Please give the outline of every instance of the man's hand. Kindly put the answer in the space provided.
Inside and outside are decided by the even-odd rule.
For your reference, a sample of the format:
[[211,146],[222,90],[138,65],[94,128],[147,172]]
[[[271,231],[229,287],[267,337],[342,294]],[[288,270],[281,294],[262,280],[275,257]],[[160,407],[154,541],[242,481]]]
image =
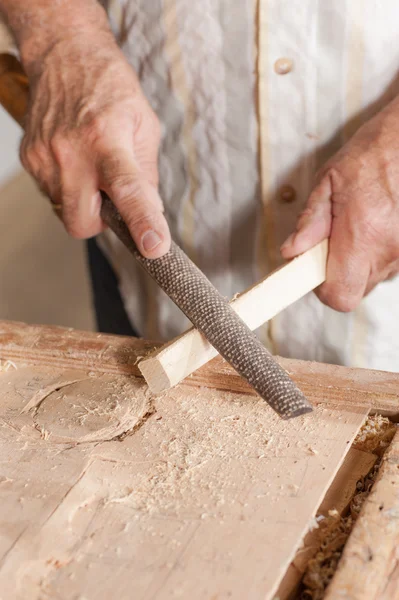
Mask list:
[[[105,191],[118,209],[143,255],[154,259],[164,254],[170,247],[170,234],[163,212],[162,203],[157,191],[158,183],[157,163],[160,134],[159,123],[142,92],[137,77],[121,53],[109,29],[103,12],[94,0],[83,0],[93,18],[76,22],[73,14],[81,14],[81,9],[76,5],[77,13],[70,12],[72,0],[68,3],[43,0],[36,0],[37,10],[41,8],[43,29],[36,29],[36,40],[23,35],[26,29],[21,30],[21,52],[30,85],[30,103],[20,155],[23,165],[30,172],[53,203],[61,205],[61,217],[69,233],[75,237],[84,238],[94,236],[103,229],[100,213],[100,190]],[[72,15],[64,27],[59,27],[64,11],[66,20]],[[47,39],[39,53],[41,34]]]
[[379,283],[399,273],[399,99],[397,99],[365,125],[361,127],[351,140],[328,162],[318,175],[316,185],[308,200],[307,207],[298,220],[296,230],[281,247],[283,258],[289,259],[307,250],[325,238],[330,237],[326,282],[317,291],[319,298],[326,304],[337,310],[346,312],[355,309],[363,297]]

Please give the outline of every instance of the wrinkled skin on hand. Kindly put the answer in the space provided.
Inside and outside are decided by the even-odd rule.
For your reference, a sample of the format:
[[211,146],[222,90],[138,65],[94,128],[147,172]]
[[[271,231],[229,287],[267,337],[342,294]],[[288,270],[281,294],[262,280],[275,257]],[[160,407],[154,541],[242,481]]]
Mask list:
[[289,259],[309,249],[325,238],[330,237],[326,282],[318,289],[317,294],[324,303],[337,310],[347,312],[356,308],[364,295],[368,294],[377,284],[396,275],[399,271],[399,98],[360,128],[354,136],[324,167],[318,175],[316,184],[305,209],[298,221],[296,231],[290,236],[281,249],[283,257]]
[[104,227],[100,217],[100,190],[105,191],[115,204],[129,228],[140,251],[149,258],[159,257],[169,249],[170,235],[163,213],[162,203],[157,191],[158,183],[157,160],[160,137],[160,126],[141,89],[137,77],[121,53],[111,35],[99,40],[97,35],[92,38],[81,34],[59,41],[49,49],[43,60],[37,62],[28,74],[30,82],[30,106],[26,122],[26,134],[22,142],[20,154],[23,165],[30,172],[53,203],[62,205],[61,216],[67,230],[74,237],[87,238],[98,234]]

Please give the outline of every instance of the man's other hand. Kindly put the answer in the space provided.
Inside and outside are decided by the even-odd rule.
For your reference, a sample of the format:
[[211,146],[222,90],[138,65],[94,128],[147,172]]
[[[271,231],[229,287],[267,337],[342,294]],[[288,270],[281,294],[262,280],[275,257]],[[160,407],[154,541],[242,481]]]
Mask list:
[[355,309],[363,297],[371,291],[378,283],[391,278],[399,272],[399,98],[371,120],[360,128],[351,140],[329,161],[318,175],[316,184],[305,209],[298,221],[296,230],[281,247],[283,258],[289,259],[307,250],[325,238],[330,237],[326,281],[317,291],[319,298],[326,304],[337,310],[346,312]]

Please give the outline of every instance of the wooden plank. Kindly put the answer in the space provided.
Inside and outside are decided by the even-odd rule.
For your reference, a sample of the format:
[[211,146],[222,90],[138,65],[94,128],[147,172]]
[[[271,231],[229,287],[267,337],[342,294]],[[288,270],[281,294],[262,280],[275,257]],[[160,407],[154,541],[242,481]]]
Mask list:
[[393,567],[391,571],[387,574],[387,578],[386,583],[384,589],[380,595],[378,596],[378,600],[399,600],[399,549],[397,549],[396,555],[393,561]]
[[[69,371],[55,367],[28,367],[0,374],[0,588],[2,597],[24,600],[84,598],[100,600],[127,596],[147,600],[165,600],[177,597],[204,600],[217,598],[271,600],[320,503],[366,415],[367,409],[336,410],[320,405],[313,413],[290,422],[281,421],[258,397],[183,386],[157,397],[151,396],[143,379],[117,374],[98,375],[91,370]],[[94,338],[78,338],[81,351]],[[43,340],[36,339],[44,356],[46,350]],[[67,348],[67,340],[58,339],[59,344]],[[107,362],[107,354],[98,360]],[[51,362],[50,348],[46,359]]]
[[[351,406],[369,406],[371,410],[393,417],[399,417],[399,373],[395,373],[346,367],[277,357],[278,361],[294,380],[307,397],[313,396],[315,402],[322,403]],[[182,383],[196,386],[230,390],[239,393],[254,394],[246,382],[235,373],[225,361],[217,358],[187,379]]]
[[326,516],[331,509],[337,510],[338,514],[343,514],[348,507],[356,491],[356,484],[361,477],[367,475],[374,465],[378,457],[374,454],[353,448],[351,448],[346,457],[339,471],[318,510],[318,514]]
[[384,457],[377,480],[364,505],[345,548],[336,573],[326,593],[325,600],[334,600],[338,598],[354,600],[378,600],[385,592],[391,576],[397,580],[397,573],[399,538],[399,433],[397,433]]
[[[378,457],[374,454],[351,447],[345,459],[317,511],[317,516],[327,516],[330,510],[335,510],[341,515],[344,513],[356,491],[356,484],[359,479],[367,474],[374,465]],[[278,600],[288,600],[293,596],[299,585],[305,572],[309,561],[315,554],[320,546],[320,537],[318,528],[313,528],[306,536],[303,542],[303,546],[299,549],[286,574],[281,584],[277,593]]]
[[84,332],[68,328],[54,326],[32,325],[10,321],[0,321],[0,360],[11,360],[20,365],[49,366],[64,369],[93,369],[93,371],[115,374],[138,375],[137,361],[144,355],[155,348],[157,344],[130,337],[114,336],[92,332]]
[[[270,274],[263,280],[232,300],[230,305],[251,329],[255,330],[290,305],[314,289],[325,281],[328,246],[328,240],[324,240],[313,248]],[[192,328],[187,332],[158,349],[149,356],[139,362],[139,368],[152,392],[159,393],[173,387],[216,356],[217,352],[198,330]]]
[[[0,360],[10,360],[21,366],[33,365],[38,366],[56,366],[63,369],[88,369],[97,373],[140,375],[137,365],[138,361],[161,344],[134,338],[76,331],[59,327],[29,325],[7,321],[0,321]],[[328,405],[364,407],[395,417],[399,416],[399,373],[391,373],[373,370],[355,369],[306,361],[278,358],[279,363],[285,368],[308,398],[312,397],[314,402]],[[216,358],[184,381],[184,386],[225,390],[242,394],[252,395],[253,391],[245,381],[240,377],[221,358]]]

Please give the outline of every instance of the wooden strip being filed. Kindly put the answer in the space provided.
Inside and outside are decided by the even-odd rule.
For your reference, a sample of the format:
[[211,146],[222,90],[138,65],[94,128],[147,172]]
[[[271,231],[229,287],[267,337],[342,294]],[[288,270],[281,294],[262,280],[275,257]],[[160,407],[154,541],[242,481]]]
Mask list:
[[396,433],[392,443],[383,459],[382,465],[376,482],[364,505],[346,546],[335,575],[326,593],[325,600],[333,600],[337,598],[351,600],[379,600],[383,597],[397,597],[385,594],[392,578],[397,580],[399,557],[399,434]]
[[[325,240],[307,252],[275,271],[262,281],[231,301],[232,307],[251,330],[255,330],[290,305],[314,289],[325,281],[328,246],[329,241]],[[198,330],[193,328],[188,331],[141,361],[138,366],[152,392],[157,393],[170,389],[216,356],[217,352]]]

